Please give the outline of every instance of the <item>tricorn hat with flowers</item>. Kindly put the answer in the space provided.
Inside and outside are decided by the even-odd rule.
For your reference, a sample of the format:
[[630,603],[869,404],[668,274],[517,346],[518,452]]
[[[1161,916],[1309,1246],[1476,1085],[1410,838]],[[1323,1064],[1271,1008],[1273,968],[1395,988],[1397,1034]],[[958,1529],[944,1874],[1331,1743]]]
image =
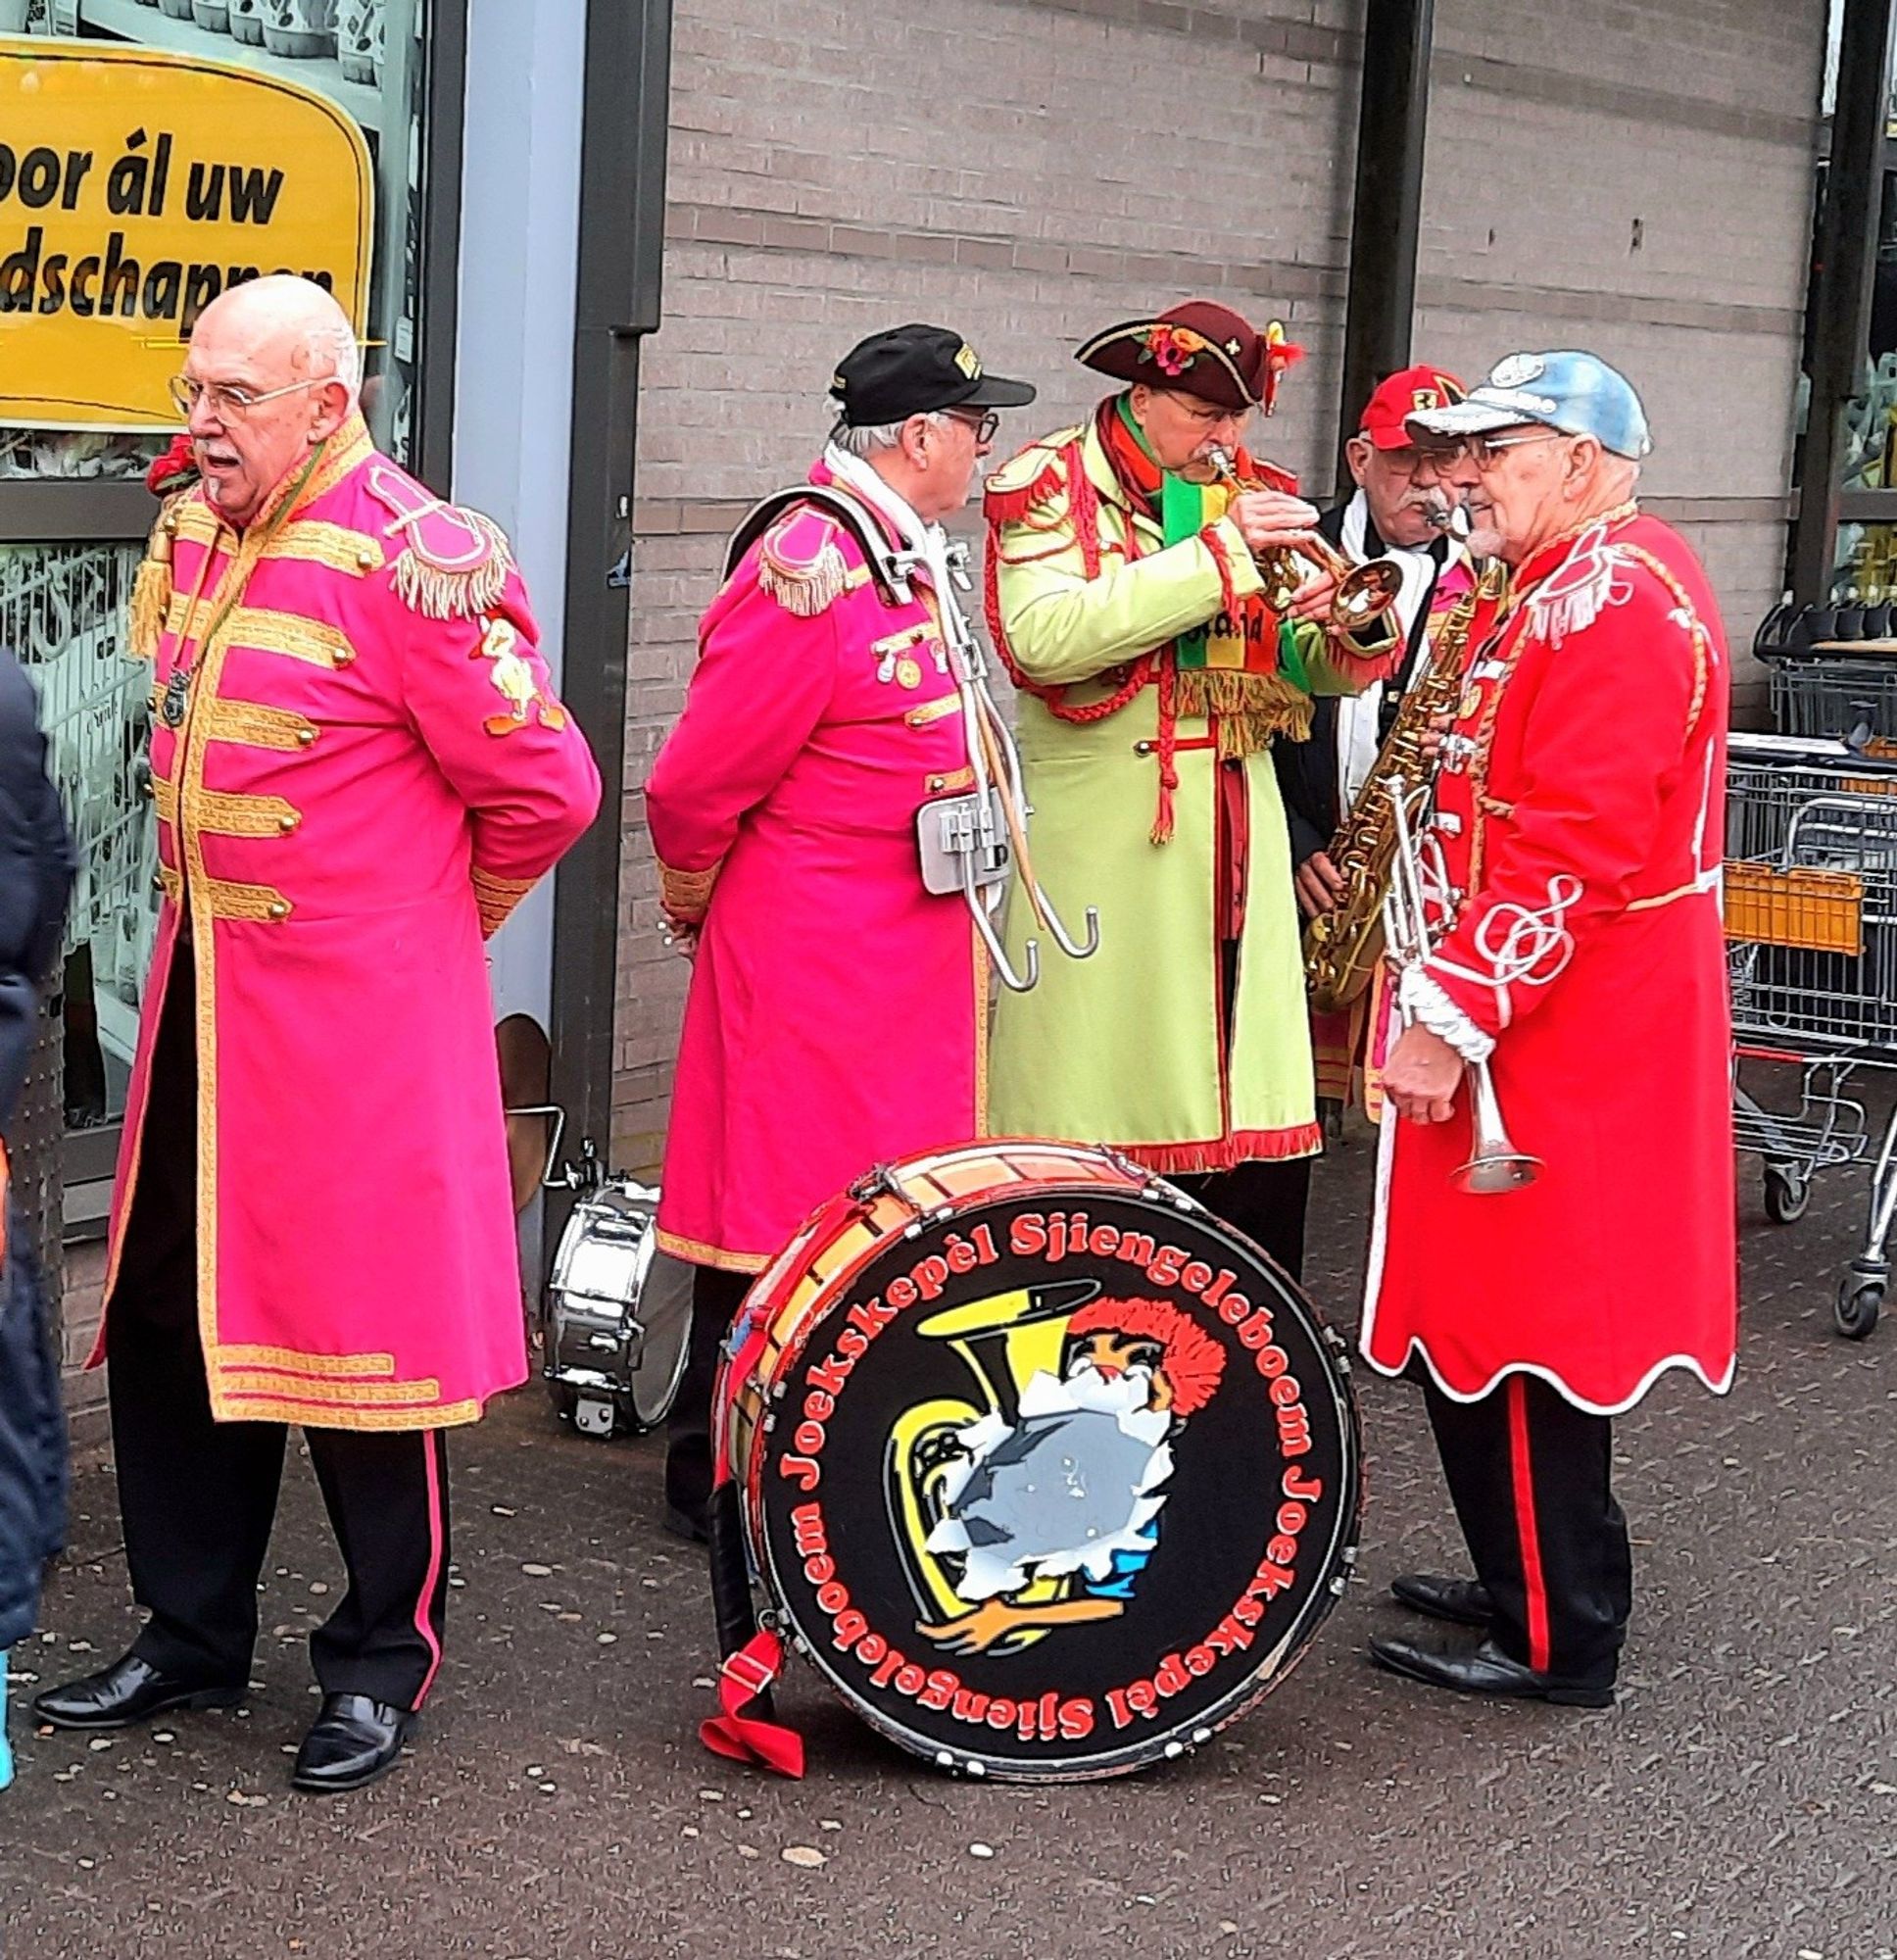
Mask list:
[[1270,415],[1283,371],[1301,356],[1302,349],[1287,341],[1282,323],[1274,320],[1261,332],[1232,309],[1208,300],[1191,300],[1150,318],[1124,322],[1095,335],[1077,350],[1076,358],[1085,366],[1120,381],[1180,390],[1236,413],[1259,407]]

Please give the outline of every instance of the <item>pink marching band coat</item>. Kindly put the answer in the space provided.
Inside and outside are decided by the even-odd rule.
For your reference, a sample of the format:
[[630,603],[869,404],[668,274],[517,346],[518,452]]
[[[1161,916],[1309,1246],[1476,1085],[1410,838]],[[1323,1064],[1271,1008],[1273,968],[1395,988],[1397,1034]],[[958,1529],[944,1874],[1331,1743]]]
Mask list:
[[915,830],[919,806],[971,785],[963,724],[933,600],[919,581],[912,604],[887,603],[849,528],[811,505],[797,505],[749,550],[705,615],[684,712],[657,759],[645,792],[667,915],[701,929],[685,1012],[661,1185],[659,1244],[679,1258],[740,1272],[761,1271],[812,1210],[883,1161],[974,1138],[982,1128],[987,976],[964,901],[925,891]]
[[164,899],[122,1145],[107,1285],[108,1315],[141,1144],[151,1052],[173,956],[195,962],[198,1088],[198,1318],[214,1415],[353,1429],[411,1430],[474,1421],[487,1397],[525,1379],[523,1318],[484,940],[594,817],[601,785],[584,738],[555,700],[524,591],[503,540],[486,519],[445,507],[371,446],[356,417],[239,538],[194,490],[168,509],[174,585],[157,649],[151,760]]
[[1419,979],[1403,987],[1419,1017],[1469,1056],[1488,1042],[1496,1096],[1515,1146],[1546,1161],[1538,1182],[1500,1196],[1463,1196],[1449,1181],[1473,1148],[1466,1084],[1449,1123],[1423,1126],[1386,1111],[1362,1348],[1373,1365],[1394,1375],[1419,1355],[1450,1396],[1473,1400],[1512,1371],[1538,1374],[1583,1410],[1613,1414],[1632,1405],[1663,1371],[1682,1366],[1722,1393],[1735,1368],[1736,1266],[1727,982],[1720,898],[1728,664],[1714,597],[1690,548],[1662,522],[1625,513],[1525,564],[1501,609],[1486,596],[1473,624],[1462,710],[1443,750],[1430,845],[1441,855],[1434,882],[1454,921]]

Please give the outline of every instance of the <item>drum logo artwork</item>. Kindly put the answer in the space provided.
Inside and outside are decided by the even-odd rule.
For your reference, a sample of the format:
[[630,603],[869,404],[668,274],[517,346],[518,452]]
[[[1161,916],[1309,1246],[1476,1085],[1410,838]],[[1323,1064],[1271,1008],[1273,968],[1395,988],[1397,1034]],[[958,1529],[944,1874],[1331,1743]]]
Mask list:
[[873,1257],[815,1323],[784,1380],[758,1494],[771,1578],[814,1661],[878,1728],[944,1763],[1003,1777],[1108,1775],[1199,1741],[1273,1687],[1332,1605],[1352,1548],[1358,1500],[1354,1418],[1329,1337],[1277,1269],[1206,1214],[1135,1194],[1041,1193],[980,1216],[939,1220]]

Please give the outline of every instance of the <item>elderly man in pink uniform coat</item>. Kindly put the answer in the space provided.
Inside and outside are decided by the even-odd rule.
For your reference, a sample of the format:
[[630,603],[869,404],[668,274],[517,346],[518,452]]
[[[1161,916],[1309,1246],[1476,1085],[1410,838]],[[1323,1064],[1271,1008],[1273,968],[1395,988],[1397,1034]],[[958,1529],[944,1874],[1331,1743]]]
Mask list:
[[[645,794],[667,917],[695,963],[679,1054],[658,1218],[660,1246],[696,1266],[693,1352],[673,1418],[667,1463],[666,1524],[681,1535],[703,1537],[712,1476],[708,1414],[720,1345],[750,1283],[814,1208],[879,1162],[982,1133],[987,976],[964,901],[925,890],[915,831],[919,806],[971,786],[970,759],[940,615],[948,575],[940,520],[962,506],[996,430],[996,410],[1032,401],[1033,387],[989,374],[958,333],[911,324],[869,337],[844,358],[832,386],[841,418],[804,493],[776,499],[705,616],[685,711],[657,761]],[[893,553],[916,573],[906,599],[892,591],[871,561]],[[824,495],[834,487],[857,505],[875,531],[867,540]]]
[[176,391],[199,484],[169,498],[140,587],[170,585],[142,609],[156,662],[151,762],[164,898],[124,1126],[99,1353],[107,1359],[122,1518],[132,1589],[150,1618],[128,1653],[107,1669],[40,1695],[38,1716],[68,1729],[115,1730],[170,1707],[229,1705],[245,1689],[288,1424],[303,1427],[348,1571],[349,1589],[311,1643],[323,1700],[292,1774],[307,1791],[351,1789],[392,1766],[440,1665],[448,1557],[445,1434],[526,1374],[517,1258],[483,940],[594,817],[600,780],[583,738],[556,700],[508,545],[486,518],[443,505],[374,448],[357,408],[359,361],[349,321],[319,286],[278,276],[236,287],[199,319]]

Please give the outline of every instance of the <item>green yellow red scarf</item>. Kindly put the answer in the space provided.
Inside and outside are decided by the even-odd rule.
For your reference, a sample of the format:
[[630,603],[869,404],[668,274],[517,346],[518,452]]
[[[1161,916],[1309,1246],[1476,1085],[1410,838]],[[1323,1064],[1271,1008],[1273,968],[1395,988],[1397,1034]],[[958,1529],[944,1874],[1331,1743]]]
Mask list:
[[[1167,547],[1203,535],[1219,561],[1227,603],[1211,621],[1178,637],[1166,652],[1176,669],[1178,712],[1215,718],[1219,753],[1228,757],[1257,752],[1278,734],[1303,740],[1310,724],[1308,678],[1291,630],[1257,595],[1236,596],[1224,539],[1209,529],[1227,510],[1235,493],[1225,482],[1198,485],[1161,468],[1133,416],[1127,394],[1102,402],[1095,424],[1107,458],[1132,507],[1157,524]],[[1241,450],[1233,461],[1241,479],[1258,473]]]

